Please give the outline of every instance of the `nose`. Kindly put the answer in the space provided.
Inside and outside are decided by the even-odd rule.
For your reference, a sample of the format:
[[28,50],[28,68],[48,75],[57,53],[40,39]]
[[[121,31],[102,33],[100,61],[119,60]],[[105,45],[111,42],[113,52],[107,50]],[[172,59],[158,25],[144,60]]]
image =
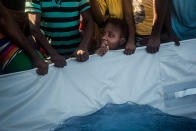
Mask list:
[[107,41],[107,34],[104,34],[102,37],[102,41]]

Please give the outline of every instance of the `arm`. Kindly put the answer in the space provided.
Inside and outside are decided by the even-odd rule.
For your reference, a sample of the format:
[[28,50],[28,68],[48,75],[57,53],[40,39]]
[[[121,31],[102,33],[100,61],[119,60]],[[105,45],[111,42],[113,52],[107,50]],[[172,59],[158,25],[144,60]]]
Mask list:
[[153,0],[153,14],[154,12],[153,26],[150,38],[149,39],[147,45],[147,51],[150,53],[155,53],[159,50],[160,44],[160,37],[164,21],[165,21],[166,14],[168,9],[167,9],[169,6],[169,0]]
[[38,69],[37,71],[38,73],[43,75],[47,73],[48,71],[48,64],[45,63],[39,56],[36,51],[31,45],[25,37],[17,25],[11,17],[9,13],[5,7],[0,3],[0,27],[1,31],[11,39],[14,43],[15,44],[19,47],[29,56],[32,61],[33,65],[37,67]]
[[29,31],[28,28],[29,30],[28,24],[29,26],[27,14],[23,11],[19,11],[15,10],[7,9],[9,13],[19,26],[21,30],[26,34],[24,35],[29,35]]
[[90,0],[90,3],[92,15],[95,21],[98,25],[100,25],[104,23],[104,17],[106,10],[106,3],[102,4],[105,5],[102,10],[103,10],[104,15],[103,16],[99,5],[97,1],[98,0]]
[[48,41],[45,36],[41,33],[40,28],[40,23],[41,17],[40,13],[28,13],[29,24],[30,28],[30,32],[33,36],[33,37],[36,41],[38,43],[42,46],[51,57],[51,61],[56,65],[54,66],[60,67],[64,67],[66,64],[65,58],[64,57],[59,55],[51,46],[48,42]]
[[132,4],[132,0],[123,0],[123,10],[125,18],[126,21],[128,25],[129,31],[128,41],[127,41],[124,53],[128,55],[132,54],[134,53],[136,48],[135,43],[135,28],[133,14]]
[[162,40],[166,40],[162,38],[162,34],[161,37],[161,39],[163,42],[174,41],[175,43],[175,45],[179,46],[180,44],[179,39],[174,32],[172,28],[171,21],[171,15],[170,14],[171,10],[169,10],[166,12],[166,16],[164,17],[166,17],[164,23],[163,24],[163,28],[166,28],[166,30],[168,34],[168,39],[167,37],[166,41],[164,41]]
[[77,59],[77,60],[82,62],[88,60],[89,55],[88,52],[88,44],[89,44],[91,39],[93,35],[94,29],[94,23],[90,13],[90,10],[87,10],[82,13],[82,17],[83,17],[85,22],[87,22],[87,26],[84,32],[83,38],[79,46],[79,48],[76,52],[76,55],[75,55]]

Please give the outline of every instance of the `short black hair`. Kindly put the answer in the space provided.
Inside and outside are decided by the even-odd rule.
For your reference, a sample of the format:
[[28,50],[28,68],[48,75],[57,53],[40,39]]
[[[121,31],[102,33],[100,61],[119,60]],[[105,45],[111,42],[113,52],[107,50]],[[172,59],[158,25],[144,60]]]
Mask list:
[[128,36],[128,27],[127,23],[123,20],[116,18],[108,18],[104,24],[104,29],[106,25],[111,24],[118,27],[121,31],[121,37],[126,38],[127,40]]

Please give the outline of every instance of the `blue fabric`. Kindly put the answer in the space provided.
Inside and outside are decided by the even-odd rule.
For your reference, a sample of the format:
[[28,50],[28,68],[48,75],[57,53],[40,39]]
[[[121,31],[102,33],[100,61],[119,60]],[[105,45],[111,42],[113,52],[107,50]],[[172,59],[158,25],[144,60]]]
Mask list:
[[172,0],[172,9],[171,13],[172,23],[172,27],[174,31],[179,38],[180,40],[184,40],[194,38],[196,38],[196,0]]
[[90,115],[79,117],[73,117],[67,120],[56,129],[56,131],[166,131],[164,130],[171,131],[195,131],[196,129],[196,120],[191,119],[183,117],[174,116],[164,113],[159,110],[154,108],[147,105],[140,105],[132,103],[127,103],[119,105],[115,104],[108,104],[104,107],[98,111]]

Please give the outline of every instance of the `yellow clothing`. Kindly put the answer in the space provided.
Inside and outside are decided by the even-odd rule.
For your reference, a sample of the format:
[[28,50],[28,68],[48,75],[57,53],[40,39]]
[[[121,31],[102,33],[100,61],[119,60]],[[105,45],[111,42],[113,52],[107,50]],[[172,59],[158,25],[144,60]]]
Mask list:
[[[123,19],[123,15],[122,4],[122,0],[97,0],[97,2],[99,6],[101,12],[104,17],[105,21],[107,18],[108,17]],[[109,16],[106,15],[108,9]]]
[[134,18],[135,22],[136,32],[137,35],[151,35],[153,23],[153,17],[154,19],[153,10],[153,0],[133,0],[133,4],[132,2],[133,8]]
[[[107,20],[108,17],[112,18],[116,18],[123,19],[122,1],[123,0],[97,0],[98,6],[99,4],[100,11],[104,18],[104,21]],[[100,31],[101,33],[100,29],[101,30],[96,24],[95,26],[95,33],[97,44],[97,48],[100,44]]]

